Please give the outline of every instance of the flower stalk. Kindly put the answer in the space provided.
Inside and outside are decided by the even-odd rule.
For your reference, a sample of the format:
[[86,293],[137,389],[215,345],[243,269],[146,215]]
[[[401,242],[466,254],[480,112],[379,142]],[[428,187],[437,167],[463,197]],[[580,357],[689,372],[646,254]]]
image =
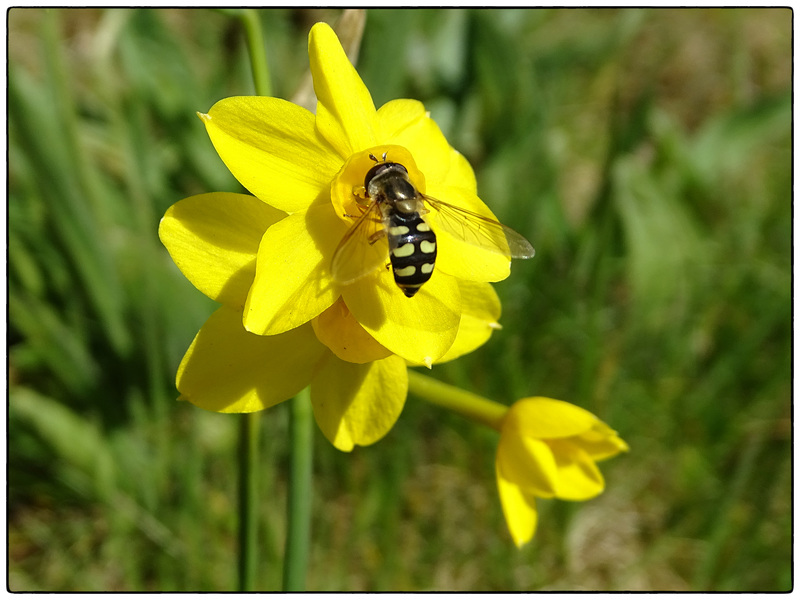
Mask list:
[[582,501],[595,497],[604,490],[604,479],[596,463],[628,450],[627,444],[611,429],[590,412],[569,403],[544,397],[522,398],[509,407],[443,383],[414,371],[408,371],[409,391],[432,403],[497,430],[500,436],[495,462],[497,483],[504,515],[515,544],[520,547],[531,540],[536,530],[538,518],[536,498],[558,498],[563,500]]
[[[258,560],[257,539],[257,519],[258,481],[257,477],[258,459],[258,443],[260,427],[260,412],[241,414],[240,425],[239,468],[240,472],[239,497],[240,518],[239,541],[238,588],[241,591],[254,591]],[[271,91],[268,65],[258,13],[251,9],[243,9],[238,15],[244,26],[254,83],[258,94],[269,96]]]
[[413,370],[408,371],[409,392],[419,396],[429,402],[462,415],[467,418],[500,431],[503,419],[508,410],[507,406],[442,382]]
[[310,543],[310,521],[312,501],[312,486],[313,430],[314,422],[309,390],[307,388],[290,401],[290,453],[289,480],[287,498],[287,532],[284,556],[283,591],[304,591]]
[[239,16],[244,28],[254,83],[257,95],[264,96],[271,96],[271,85],[269,68],[264,44],[264,40],[259,15],[255,9],[242,9]]
[[257,514],[258,482],[257,477],[258,459],[258,445],[260,425],[260,412],[240,415],[239,448],[239,511],[240,517],[239,542],[238,591],[254,591],[257,568]]

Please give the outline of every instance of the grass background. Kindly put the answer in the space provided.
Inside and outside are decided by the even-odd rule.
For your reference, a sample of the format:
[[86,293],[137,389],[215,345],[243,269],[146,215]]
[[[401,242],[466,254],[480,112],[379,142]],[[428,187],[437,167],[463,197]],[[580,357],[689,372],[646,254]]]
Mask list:
[[[792,13],[788,10],[369,10],[358,68],[378,105],[397,97],[422,99],[449,139],[475,166],[481,195],[502,220],[532,239],[538,256],[515,265],[510,278],[496,286],[503,300],[503,329],[473,355],[433,369],[433,376],[508,404],[529,395],[548,395],[586,407],[619,431],[632,451],[603,464],[608,490],[590,503],[542,502],[539,532],[521,552],[509,540],[497,498],[493,468],[496,434],[410,397],[400,421],[380,443],[344,455],[316,432],[313,533],[308,590],[788,590],[792,587],[791,358],[791,127]],[[175,402],[174,374],[183,352],[215,306],[182,277],[157,239],[158,220],[171,204],[194,193],[241,190],[217,157],[196,114],[226,96],[254,93],[239,20],[211,10],[9,10],[8,17],[9,204],[8,251],[8,546],[10,590],[229,590],[236,581],[236,419]],[[281,404],[262,417],[259,588],[280,588],[287,467],[287,406]],[[336,21],[340,10],[262,10],[275,96],[291,98],[307,67],[307,31],[316,20]]]

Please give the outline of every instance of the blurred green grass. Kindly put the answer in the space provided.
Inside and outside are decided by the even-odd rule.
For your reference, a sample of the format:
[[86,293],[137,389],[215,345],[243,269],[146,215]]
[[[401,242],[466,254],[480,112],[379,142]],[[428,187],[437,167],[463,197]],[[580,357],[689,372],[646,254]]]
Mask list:
[[[608,490],[589,503],[542,502],[539,532],[521,552],[509,541],[496,495],[493,466],[496,435],[412,398],[391,434],[374,446],[343,455],[317,434],[310,590],[655,590],[775,591],[791,589],[791,11],[787,9],[636,10],[370,10],[358,65],[377,105],[396,97],[418,97],[475,168],[481,195],[500,217],[534,241],[537,258],[514,265],[512,277],[496,286],[503,300],[503,327],[482,350],[432,371],[434,376],[506,403],[528,395],[548,395],[587,407],[620,432],[632,451],[603,465]],[[158,220],[170,204],[193,193],[241,189],[218,159],[196,115],[225,96],[253,93],[242,32],[235,18],[211,10],[12,10],[8,14],[9,203],[8,208],[9,372],[8,513],[10,590],[227,590],[234,585],[236,544],[236,419],[174,402],[174,370],[196,331],[214,307],[179,274],[156,237]],[[286,406],[265,413],[262,444],[259,588],[280,588],[286,470]],[[336,10],[284,9],[261,11],[276,96],[291,97],[307,68],[306,35],[312,22],[339,18]]]

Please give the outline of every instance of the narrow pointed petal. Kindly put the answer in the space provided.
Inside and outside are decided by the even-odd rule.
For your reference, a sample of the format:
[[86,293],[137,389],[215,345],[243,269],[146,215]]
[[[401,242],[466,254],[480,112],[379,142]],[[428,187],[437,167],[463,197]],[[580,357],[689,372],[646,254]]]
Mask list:
[[462,313],[457,335],[452,346],[448,351],[438,362],[444,362],[456,359],[475,350],[487,342],[494,331],[500,328],[498,321],[501,313],[501,306],[499,298],[493,287],[487,283],[458,280],[462,302]]
[[558,471],[555,459],[549,446],[544,442],[532,438],[509,434],[504,426],[497,450],[497,462],[506,478],[522,488],[527,493],[542,497],[551,497],[555,495],[558,489]]
[[276,208],[290,213],[307,208],[317,199],[321,192],[327,193],[331,181],[341,166],[341,160],[327,143],[316,132],[314,114],[291,103],[275,98],[254,96],[226,98],[216,103],[206,115],[200,114],[212,142],[220,157],[238,181],[254,195]]
[[379,109],[377,118],[378,130],[386,136],[381,138],[381,142],[405,147],[412,155],[417,166],[425,175],[426,181],[444,183],[450,168],[452,149],[434,120],[429,117],[420,103],[412,100],[397,100],[388,103]]
[[351,451],[355,445],[369,445],[381,439],[392,427],[401,413],[407,393],[408,382],[406,364],[400,357],[391,356],[382,360],[360,365],[342,361],[330,354],[316,376],[311,386],[311,397],[316,421],[327,438],[341,451]]
[[562,440],[554,440],[549,443],[555,457],[558,470],[558,485],[556,495],[559,499],[578,501],[588,500],[600,494],[604,489],[604,478],[594,461],[580,448],[568,441]]
[[435,184],[460,187],[474,194],[477,194],[477,183],[471,166],[464,156],[450,146],[440,129],[429,116],[421,102],[407,99],[398,99],[385,103],[377,112],[377,129],[379,138],[383,143],[400,145],[406,147],[414,158],[418,168],[425,173],[426,180],[431,181]]
[[375,130],[375,108],[370,94],[357,72],[347,57],[334,31],[326,23],[317,23],[312,27],[309,38],[309,56],[314,88],[318,101],[316,116],[316,126],[321,135],[337,150],[341,158],[345,159],[356,152],[376,145],[377,141]]
[[507,525],[513,540],[517,547],[521,547],[532,539],[536,531],[538,516],[535,504],[535,497],[524,493],[519,487],[504,477],[498,464],[496,470],[496,477],[501,504]]
[[529,436],[541,439],[549,439],[566,438],[579,435],[591,431],[595,424],[600,422],[592,413],[567,402],[543,397],[532,397],[520,400],[513,405],[506,419],[506,426]]
[[198,195],[181,200],[168,209],[159,226],[159,236],[177,266],[192,284],[211,299],[231,307],[240,309],[244,306],[248,292],[254,280],[256,268],[256,256],[261,239],[266,229],[287,215],[254,197],[242,194],[218,192]]
[[395,283],[391,271],[384,269],[376,275],[368,276],[343,288],[342,295],[350,311],[366,331],[383,346],[412,363],[429,365],[436,361],[448,351],[456,338],[462,306],[458,282],[454,278],[435,273],[413,298],[407,298]]
[[[500,329],[499,321],[501,310],[500,301],[493,287],[487,283],[473,282],[458,280],[462,303],[462,313],[456,337],[450,349],[440,358],[436,362],[441,363],[453,360],[475,350],[487,341],[495,330]],[[414,365],[421,366],[421,362]]]
[[206,410],[227,413],[253,412],[267,408],[292,397],[309,384],[316,365],[327,350],[316,338],[310,325],[276,336],[258,336],[243,329],[241,312],[223,306],[214,312],[198,333],[179,366],[177,377],[177,386],[182,398]]
[[272,335],[286,331],[309,321],[321,313],[336,301],[338,292],[329,275],[329,261],[334,249],[344,233],[346,225],[335,216],[331,204],[321,204],[291,215],[268,229],[259,246],[255,278],[247,299],[244,311],[244,323],[247,330],[262,335]]
[[366,332],[351,314],[341,298],[311,322],[318,340],[324,344],[340,359],[349,362],[361,364],[378,360],[388,357],[391,353]]
[[420,121],[428,117],[423,104],[417,100],[405,99],[396,99],[388,102],[377,110],[376,119],[376,128],[379,138],[386,143],[394,143],[390,141],[405,130],[416,125]]
[[477,182],[472,167],[464,156],[456,150],[452,148],[451,152],[450,169],[446,177],[446,184],[460,187],[470,192],[477,195]]
[[591,430],[570,439],[577,445],[595,461],[606,459],[616,455],[620,453],[629,451],[629,448],[625,441],[620,438],[617,433],[604,423],[597,421]]

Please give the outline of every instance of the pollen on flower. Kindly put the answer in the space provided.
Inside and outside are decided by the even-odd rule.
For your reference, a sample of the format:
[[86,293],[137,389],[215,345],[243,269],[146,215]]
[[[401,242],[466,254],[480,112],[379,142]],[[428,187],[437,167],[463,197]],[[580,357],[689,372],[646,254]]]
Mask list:
[[212,118],[209,114],[198,112],[196,113],[200,119],[207,122],[211,120]]
[[432,369],[433,359],[432,357],[428,356],[426,356],[423,360],[424,363],[427,368]]
[[488,325],[491,329],[498,330],[502,329],[502,325],[499,323],[495,321],[491,322],[489,322]]

